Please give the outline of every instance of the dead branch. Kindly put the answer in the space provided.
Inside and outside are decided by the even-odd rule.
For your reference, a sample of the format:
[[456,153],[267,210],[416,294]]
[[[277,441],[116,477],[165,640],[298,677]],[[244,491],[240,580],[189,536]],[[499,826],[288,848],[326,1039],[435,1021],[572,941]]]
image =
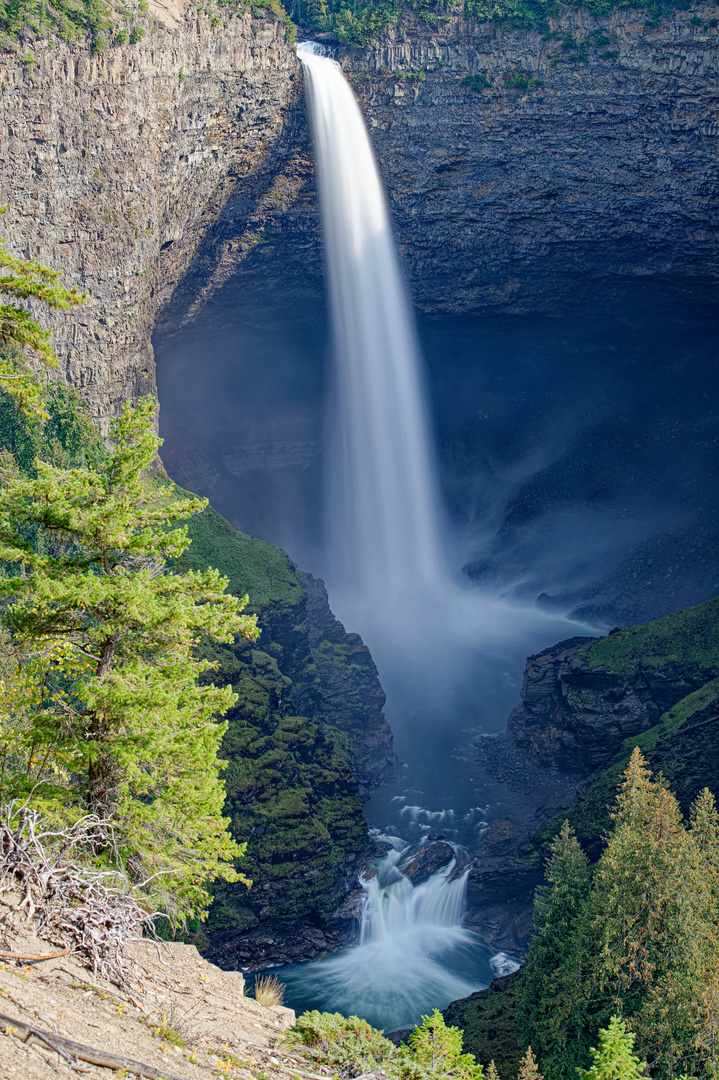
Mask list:
[[25,1042],[34,1037],[60,1054],[73,1066],[73,1057],[99,1066],[116,1070],[123,1069],[127,1072],[154,1080],[187,1080],[187,1077],[181,1077],[176,1074],[147,1065],[126,1057],[82,1044],[64,1038],[32,1027],[19,1020],[0,1014],[0,1022],[5,1028],[5,1033]]
[[66,947],[51,953],[41,954],[18,953],[8,950],[0,950],[0,958],[5,959],[28,961],[35,963],[59,958],[68,955],[70,950]]
[[35,810],[11,802],[0,810],[0,892],[20,892],[24,898],[12,911],[34,925],[37,934],[89,963],[94,973],[128,992],[140,981],[138,965],[127,956],[127,945],[142,939],[144,930],[153,933],[153,915],[133,895],[131,884],[122,870],[101,870],[80,860],[99,850],[111,853],[117,866],[120,862],[111,823],[94,815],[88,815],[65,829],[48,829]]

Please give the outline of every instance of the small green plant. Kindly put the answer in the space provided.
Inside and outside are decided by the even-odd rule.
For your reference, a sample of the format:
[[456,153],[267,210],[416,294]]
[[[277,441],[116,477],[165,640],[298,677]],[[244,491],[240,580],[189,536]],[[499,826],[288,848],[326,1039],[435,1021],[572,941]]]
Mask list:
[[97,32],[92,39],[92,50],[93,54],[100,55],[106,53],[108,48],[108,43],[107,38],[104,32]]
[[129,36],[128,31],[124,29],[117,30],[115,37],[115,44],[119,46],[127,43]]
[[136,25],[133,29],[129,37],[129,43],[134,45],[142,41],[145,36],[145,29]]
[[178,75],[178,80],[181,82],[185,81],[186,77],[183,68],[181,68]]
[[608,1027],[599,1031],[600,1044],[591,1050],[593,1062],[589,1070],[579,1070],[580,1080],[612,1080],[616,1077],[620,1077],[624,1080],[647,1080],[647,1064],[639,1059],[634,1053],[635,1034],[627,1030],[625,1022],[617,1016],[613,1016],[610,1020]]
[[461,85],[468,87],[471,91],[481,92],[491,85],[486,70],[482,70],[481,72],[465,76],[461,81]]
[[266,1007],[279,1006],[283,1004],[286,985],[279,981],[275,975],[271,976],[259,976],[255,979],[254,990],[254,994],[255,1000]]
[[167,1015],[163,1015],[162,1022],[154,1031],[154,1035],[163,1041],[169,1043],[181,1049],[187,1047],[187,1042],[180,1032],[172,1025]]
[[149,5],[148,0],[139,0],[138,7],[139,12],[144,15],[148,13],[149,9]]
[[504,72],[503,78],[507,89],[516,89],[525,92],[542,87],[543,83],[540,80],[533,78],[529,75],[520,71]]

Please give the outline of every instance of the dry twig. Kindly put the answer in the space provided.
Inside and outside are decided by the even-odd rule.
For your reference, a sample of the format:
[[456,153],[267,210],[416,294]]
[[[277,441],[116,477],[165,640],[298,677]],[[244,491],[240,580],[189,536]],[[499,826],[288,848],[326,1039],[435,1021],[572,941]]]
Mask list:
[[110,822],[89,814],[68,828],[48,829],[36,811],[12,802],[0,809],[0,892],[21,892],[23,899],[12,909],[17,917],[23,915],[28,924],[34,923],[37,934],[89,961],[94,973],[128,991],[139,978],[139,968],[126,955],[127,945],[143,938],[143,931],[153,932],[153,914],[142,907],[132,894],[132,885],[121,870],[103,870],[82,863],[83,853],[110,850],[120,864]]

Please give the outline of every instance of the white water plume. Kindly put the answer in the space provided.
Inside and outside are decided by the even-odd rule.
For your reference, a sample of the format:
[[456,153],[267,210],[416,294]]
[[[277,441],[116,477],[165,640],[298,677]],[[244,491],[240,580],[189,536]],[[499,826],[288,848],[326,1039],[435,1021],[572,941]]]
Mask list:
[[301,43],[296,50],[305,70],[319,184],[335,359],[335,409],[330,464],[329,527],[335,584],[363,592],[385,608],[396,598],[430,592],[440,593],[448,578],[443,539],[443,514],[439,496],[414,323],[394,244],[381,178],[360,108],[338,64],[313,43]]
[[310,965],[299,965],[282,974],[293,995],[314,1002],[313,1007],[359,1015],[387,1031],[415,1025],[422,1015],[486,986],[492,977],[489,951],[476,934],[461,925],[465,913],[468,869],[458,874],[455,860],[416,887],[399,869],[412,849],[396,836],[381,836],[393,845],[379,865],[377,876],[362,882],[364,893],[359,945]]

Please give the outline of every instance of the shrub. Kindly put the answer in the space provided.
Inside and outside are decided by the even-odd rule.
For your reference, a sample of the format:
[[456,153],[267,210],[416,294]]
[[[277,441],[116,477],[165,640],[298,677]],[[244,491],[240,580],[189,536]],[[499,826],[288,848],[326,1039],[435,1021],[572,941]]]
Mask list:
[[462,85],[467,87],[473,91],[480,92],[490,86],[490,82],[485,69],[479,73],[465,76],[461,81]]
[[338,1013],[324,1013],[314,1010],[301,1015],[292,1029],[283,1036],[283,1045],[303,1045],[311,1047],[316,1053],[317,1058],[326,1064],[341,1070],[345,1076],[354,1077],[384,1066],[395,1051],[393,1044],[365,1021],[355,1016],[345,1017]]
[[133,29],[129,37],[129,44],[136,44],[142,41],[145,35],[145,29],[136,25]]

